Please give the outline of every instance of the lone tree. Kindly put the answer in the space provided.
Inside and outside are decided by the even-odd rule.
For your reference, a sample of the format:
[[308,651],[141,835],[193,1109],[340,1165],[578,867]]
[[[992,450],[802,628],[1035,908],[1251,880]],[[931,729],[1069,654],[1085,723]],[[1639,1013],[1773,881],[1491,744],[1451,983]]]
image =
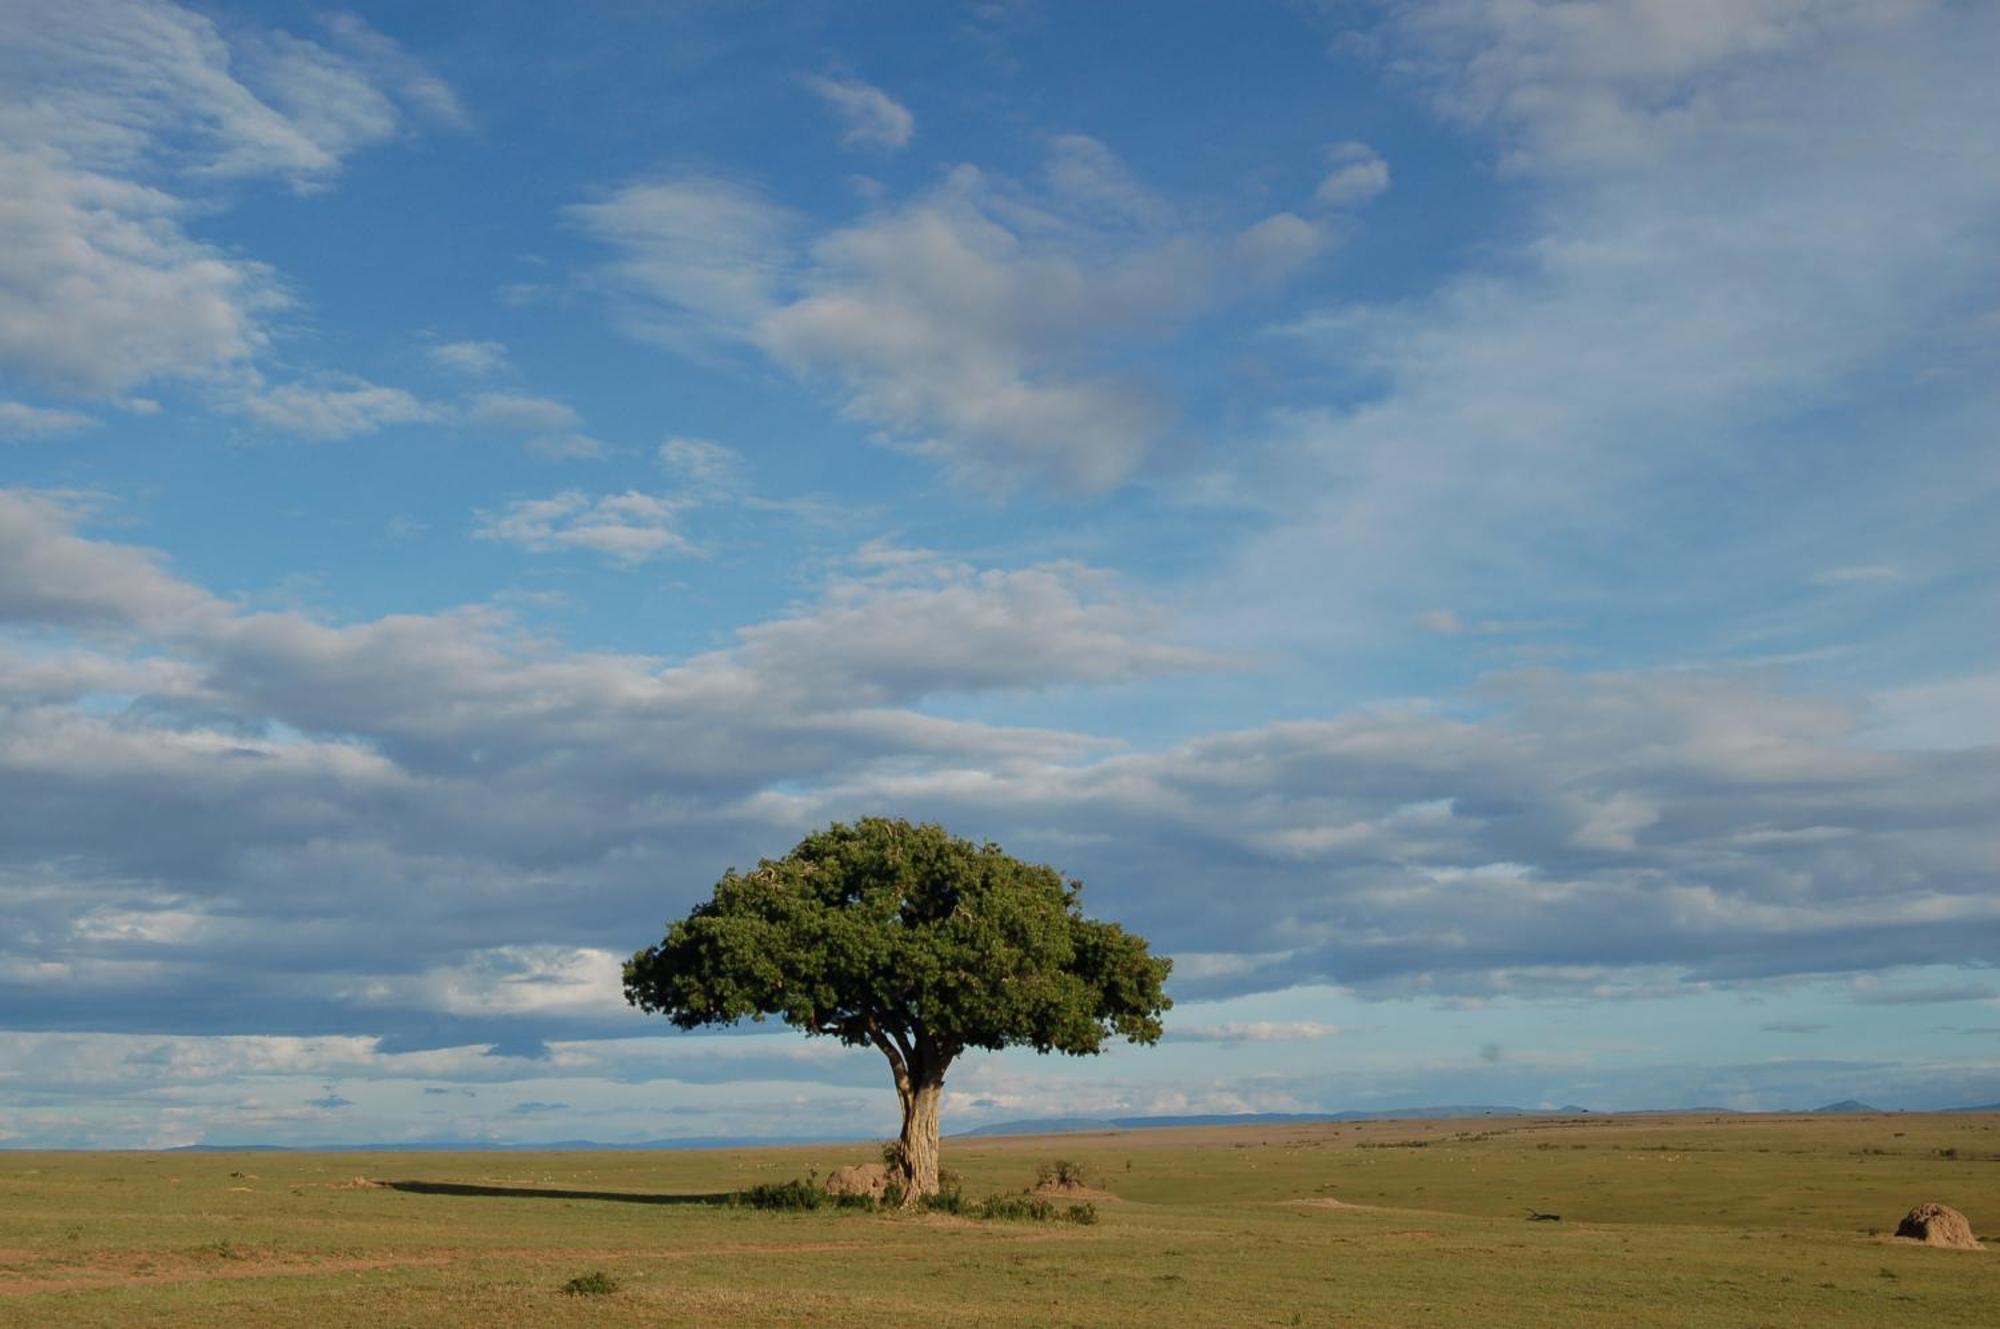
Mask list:
[[890,1063],[902,1108],[900,1179],[906,1204],[937,1191],[940,1105],[946,1071],[963,1051],[1027,1045],[1042,1053],[1093,1054],[1114,1034],[1147,1045],[1161,1038],[1169,960],[1152,956],[1144,939],[1079,912],[1080,883],[1006,855],[996,846],[955,838],[937,825],[871,817],[810,835],[784,857],[723,875],[711,899],[671,926],[660,944],[637,952],[623,970],[627,1001],[687,1029],[776,1015],[809,1034],[877,1048]]

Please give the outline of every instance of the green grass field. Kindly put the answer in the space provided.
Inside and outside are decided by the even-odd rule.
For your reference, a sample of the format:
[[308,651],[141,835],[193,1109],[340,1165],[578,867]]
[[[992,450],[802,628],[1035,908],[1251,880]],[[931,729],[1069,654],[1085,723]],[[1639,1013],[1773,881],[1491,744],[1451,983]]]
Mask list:
[[[715,1203],[718,1194],[870,1157],[866,1147],[603,1154],[0,1154],[0,1325],[716,1325],[1148,1325],[1761,1326],[2000,1326],[2000,1253],[1929,1249],[1886,1236],[1911,1204],[1941,1199],[2000,1238],[2000,1116],[1590,1118],[1183,1130],[949,1142],[945,1157],[972,1196],[1027,1186],[1038,1163],[1060,1157],[1084,1162],[1101,1192],[1097,1225],[982,1223],[944,1216],[767,1212]],[[567,1295],[568,1280],[601,1271],[618,1286],[604,1295]],[[357,1184],[356,1179],[462,1187],[453,1194]],[[1529,1209],[1562,1214],[1562,1222],[1529,1222]]]

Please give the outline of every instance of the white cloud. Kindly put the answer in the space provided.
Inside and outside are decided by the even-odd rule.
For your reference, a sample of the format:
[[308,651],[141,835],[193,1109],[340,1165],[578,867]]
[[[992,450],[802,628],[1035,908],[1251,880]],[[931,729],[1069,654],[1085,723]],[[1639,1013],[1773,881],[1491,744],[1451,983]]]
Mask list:
[[521,392],[486,392],[474,396],[464,408],[464,419],[476,427],[527,434],[522,446],[530,453],[552,460],[600,460],[612,455],[612,447],[586,431],[584,418],[565,402],[552,398]]
[[504,372],[510,368],[507,346],[497,341],[468,340],[442,343],[429,347],[427,353],[432,361],[442,367],[473,377],[490,377]]
[[1366,203],[1386,191],[1392,182],[1388,165],[1369,145],[1352,141],[1335,144],[1327,153],[1330,171],[1315,191],[1315,201],[1333,208],[1347,208]]
[[1397,14],[1389,27],[1404,67],[1419,70],[1441,111],[1470,124],[1504,124],[1522,132],[1507,157],[1516,166],[1538,169],[1621,166],[1656,157],[1662,145],[1685,146],[1749,108],[1736,100],[1765,71],[1823,59],[1828,48],[1854,39],[1868,46],[1928,8],[1905,0],[1615,0],[1591,6],[1533,1],[1447,0]]
[[1283,282],[1326,244],[1320,227],[1284,211],[1233,233],[1212,233],[1146,191],[1103,144],[1072,134],[1052,145],[1046,189],[1034,192],[963,166],[924,194],[817,237],[802,254],[794,243],[800,221],[738,185],[700,179],[632,185],[570,214],[621,257],[602,273],[623,299],[618,315],[633,331],[688,352],[745,345],[762,351],[803,379],[829,384],[851,417],[883,431],[884,441],[935,458],[968,482],[1005,488],[1029,478],[1078,492],[1101,491],[1128,478],[1169,431],[1176,416],[1168,395],[1147,375],[1101,363],[1107,343],[1137,347],[1169,340],[1192,319],[1248,289]]
[[482,514],[482,523],[475,532],[479,538],[506,542],[534,552],[594,551],[628,567],[667,554],[693,555],[702,552],[674,527],[687,507],[686,501],[634,491],[592,498],[578,490],[568,490],[544,499],[515,501],[498,514]]
[[[1154,636],[1162,621],[1159,610],[1127,594],[1111,577],[1074,564],[1053,564],[1017,570],[980,569],[917,551],[872,551],[859,575],[834,579],[812,611],[743,629],[729,666],[749,670],[766,683],[848,705],[906,704],[936,693],[1040,688],[1062,684],[1126,682],[1171,673],[1232,668],[1239,663],[1217,653],[1160,642]],[[882,559],[883,552],[903,552],[907,557]]]
[[231,44],[208,18],[162,0],[81,0],[60,5],[15,5],[0,37],[0,172],[9,182],[0,210],[0,283],[10,294],[0,311],[0,366],[54,387],[105,395],[164,378],[200,379],[246,365],[269,341],[265,318],[288,300],[269,268],[197,240],[187,230],[197,196],[222,177],[271,176],[304,190],[325,185],[346,155],[392,136],[409,118],[448,119],[449,91],[357,18],[336,18],[330,26],[340,50],[274,31],[240,30]]
[[915,119],[910,111],[878,88],[858,79],[811,76],[805,80],[807,86],[820,97],[842,122],[842,146],[893,151],[907,147],[915,131]]
[[[116,1022],[138,1009],[175,1011],[185,1027],[280,1033],[307,1028],[457,1030],[460,1040],[588,1024],[601,997],[606,1029],[629,1016],[604,994],[605,960],[709,889],[718,867],[782,847],[814,824],[887,808],[993,838],[1088,881],[1092,911],[1127,922],[1183,961],[1174,980],[1183,995],[1327,982],[1380,995],[1613,990],[1636,974],[1714,982],[1982,959],[2000,928],[1990,794],[2000,750],[1870,751],[1860,710],[1727,674],[1526,674],[1493,680],[1471,719],[1431,706],[1384,708],[1195,736],[1158,752],[1130,752],[1086,734],[984,724],[919,710],[928,700],[1127,682],[1235,663],[1170,641],[1160,611],[1104,573],[1069,565],[981,570],[913,550],[872,548],[818,597],[710,652],[680,662],[563,650],[527,637],[490,607],[332,625],[299,613],[248,612],[173,577],[147,552],[77,535],[74,514],[48,500],[7,494],[0,527],[0,614],[14,630],[0,646],[0,802],[11,814],[0,874],[0,976],[14,1006]],[[519,517],[525,538],[554,540],[594,520],[644,526],[660,510],[644,495],[621,505],[574,495]],[[31,640],[84,633],[54,657]]]
[[60,497],[0,489],[0,561],[11,573],[0,581],[0,623],[45,623],[68,627],[133,624],[144,625],[176,620],[208,609],[215,603],[205,593],[163,571],[157,554],[136,547],[86,539],[72,529],[83,514],[79,506]]
[[552,459],[565,460],[599,460],[611,455],[611,448],[601,440],[583,433],[573,432],[564,434],[539,435],[528,439],[524,445],[529,452]]
[[354,61],[364,67],[418,117],[442,125],[461,128],[471,125],[471,118],[451,87],[393,40],[373,29],[355,14],[337,12],[319,16],[318,23],[336,45],[344,47]]
[[742,457],[734,450],[710,440],[681,436],[666,439],[658,448],[657,459],[662,468],[682,479],[695,489],[716,492],[725,492],[739,488],[743,481],[744,466]]
[[443,418],[443,411],[402,389],[382,386],[350,375],[327,375],[314,382],[295,382],[267,388],[260,379],[228,400],[230,407],[267,428],[317,439],[339,439],[370,433],[393,425],[434,422]]
[[482,393],[472,401],[467,415],[474,425],[549,434],[578,430],[583,421],[573,409],[560,401],[527,393]]
[[415,976],[362,977],[351,990],[355,1000],[365,1005],[389,1002],[458,1015],[557,1015],[574,1012],[601,1017],[622,1007],[622,955],[594,948],[527,944],[496,947],[472,953],[457,963],[435,967]]
[[1486,618],[1467,620],[1451,608],[1437,608],[1417,614],[1412,620],[1417,627],[1434,635],[1448,637],[1469,635],[1483,637],[1501,636],[1558,631],[1574,627],[1574,623],[1559,619],[1518,619]]
[[1084,492],[1105,489],[1129,476],[1172,418],[1162,395],[1142,382],[1092,368],[1088,348],[1096,336],[1180,324],[1209,298],[1214,257],[1173,242],[1144,251],[1092,254],[1049,235],[1031,236],[1002,222],[1003,203],[980,174],[963,167],[938,191],[912,204],[824,237],[814,246],[814,269],[803,296],[770,313],[759,326],[760,340],[778,360],[803,375],[830,374],[839,385],[849,413],[978,478],[1008,481],[1025,475]]
[[602,202],[572,206],[567,214],[596,240],[620,251],[620,258],[603,274],[620,291],[634,298],[621,306],[621,317],[634,333],[686,351],[749,339],[757,322],[778,302],[791,261],[790,242],[797,220],[747,187],[721,180],[697,178],[626,186]]
[[1292,213],[1282,212],[1264,219],[1241,232],[1234,240],[1233,250],[1246,275],[1256,282],[1271,285],[1284,281],[1319,253],[1327,244],[1327,235],[1320,227]]
[[1240,1021],[1211,1025],[1170,1027],[1168,1037],[1176,1041],[1213,1042],[1229,1044],[1247,1043],[1312,1041],[1341,1036],[1340,1026],[1312,1021]]
[[1884,748],[1967,749],[2000,744],[2000,671],[1931,680],[1882,690],[1868,698],[1870,743]]
[[1047,182],[1053,193],[1086,215],[1115,224],[1161,229],[1173,227],[1179,221],[1172,205],[1148,188],[1108,146],[1096,139],[1078,133],[1054,137],[1044,169]]
[[1466,625],[1462,619],[1455,611],[1445,608],[1424,611],[1416,617],[1416,624],[1426,631],[1441,636],[1461,636],[1466,630]]
[[0,401],[0,439],[37,439],[72,433],[93,427],[99,423],[96,418],[79,412],[30,406],[20,402]]
[[16,146],[0,136],[0,171],[10,182],[0,203],[0,283],[10,294],[0,306],[0,365],[54,387],[107,395],[156,379],[198,376],[247,361],[268,340],[261,318],[287,303],[269,269],[191,239],[180,226],[188,205],[162,190],[68,166],[45,150]]
[[[1290,326],[1307,373],[1347,384],[1341,403],[1274,411],[1263,443],[1278,463],[1260,491],[1276,520],[1214,579],[1208,630],[1267,648],[1372,651],[1430,606],[1468,601],[1495,606],[1495,621],[1569,619],[1585,605],[1598,632],[1679,606],[1700,586],[1713,636],[1686,644],[1690,655],[1777,653],[1794,642],[1768,611],[1830,568],[1857,566],[1854,531],[1878,551],[1915,550],[1972,536],[1972,510],[1946,494],[1991,494],[1991,468],[1967,421],[1993,422],[1992,394],[1964,383],[1927,380],[1940,342],[1981,346],[1962,292],[1990,288],[2000,269],[1986,235],[2000,210],[2000,167],[1991,156],[1908,147],[1960,141],[1965,122],[2000,117],[2000,97],[1983,66],[2000,56],[2000,28],[1987,10],[1890,5],[1463,3],[1397,9],[1381,24],[1386,62],[1508,164],[1524,202],[1522,238],[1484,252],[1426,294],[1378,305],[1332,304]],[[1859,408],[1867,383],[1920,383],[1891,428]],[[1298,568],[1365,566],[1369,577],[1303,581]],[[1672,533],[1676,554],[1658,557],[1634,532]],[[1829,134],[1828,124],[1874,125],[1865,135]]]

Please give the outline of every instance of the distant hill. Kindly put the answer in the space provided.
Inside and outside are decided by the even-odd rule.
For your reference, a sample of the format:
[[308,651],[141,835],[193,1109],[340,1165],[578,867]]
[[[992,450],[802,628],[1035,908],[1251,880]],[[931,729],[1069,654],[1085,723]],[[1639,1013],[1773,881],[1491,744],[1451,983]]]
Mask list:
[[863,1137],[690,1137],[629,1142],[606,1142],[587,1140],[568,1140],[513,1143],[484,1140],[443,1140],[314,1144],[305,1146],[257,1144],[197,1144],[176,1147],[168,1152],[225,1153],[273,1152],[380,1153],[442,1152],[551,1152],[669,1150],[776,1147],[855,1142]]
[[1394,1109],[1329,1113],[1260,1113],[1133,1116],[1099,1118],[1081,1117],[1034,1118],[988,1124],[959,1133],[959,1137],[1096,1132],[1182,1127],[1275,1125],[1320,1122],[1352,1122],[1386,1120],[1456,1119],[1490,1116],[1513,1117],[1586,1114],[1590,1110],[1569,1105],[1553,1111],[1496,1105],[1436,1105]]
[[[950,1138],[1126,1131],[1177,1127],[1244,1126],[1493,1117],[1654,1116],[1739,1116],[1742,1110],[1712,1105],[1606,1113],[1572,1104],[1549,1110],[1502,1105],[1433,1105],[1379,1110],[1326,1113],[1259,1113],[1100,1117],[1066,1116],[1024,1119],[987,1124],[956,1134]],[[447,1140],[334,1143],[303,1146],[262,1144],[199,1144],[180,1147],[176,1152],[225,1153],[278,1152],[372,1153],[621,1151],[750,1148],[861,1143],[879,1136],[809,1136],[763,1137],[712,1136],[621,1142],[567,1140],[508,1143],[485,1140]],[[1849,1098],[1808,1111],[1810,1115],[1870,1114],[1886,1110]],[[2000,1103],[1919,1110],[1946,1113],[2000,1113]]]

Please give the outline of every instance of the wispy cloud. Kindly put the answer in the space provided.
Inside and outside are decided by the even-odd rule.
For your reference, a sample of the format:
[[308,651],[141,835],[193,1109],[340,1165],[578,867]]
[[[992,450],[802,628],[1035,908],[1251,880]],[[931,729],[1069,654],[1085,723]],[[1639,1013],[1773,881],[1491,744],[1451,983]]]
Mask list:
[[838,118],[842,123],[841,143],[849,147],[893,151],[907,147],[915,132],[915,117],[908,109],[878,88],[859,79],[815,75],[805,78],[806,85]]
[[14,401],[0,401],[0,439],[39,439],[75,433],[93,427],[99,423],[95,417],[75,411],[37,407]]
[[1169,1030],[1168,1038],[1177,1041],[1219,1043],[1223,1044],[1310,1041],[1337,1037],[1343,1032],[1338,1026],[1311,1021],[1248,1021],[1214,1025],[1176,1026]]
[[1390,187],[1391,179],[1389,165],[1374,149],[1365,144],[1351,141],[1334,145],[1327,153],[1329,171],[1315,191],[1314,201],[1331,208],[1349,208],[1371,201]]
[[675,528],[687,507],[686,500],[634,491],[592,497],[579,490],[568,490],[544,499],[517,500],[496,513],[483,514],[475,533],[478,538],[508,543],[539,553],[585,550],[602,554],[615,563],[632,566],[666,554],[697,555],[702,551]]
[[441,343],[428,347],[426,354],[436,365],[473,377],[490,377],[505,371],[510,367],[508,349],[502,342],[487,340],[467,340]]
[[0,221],[0,281],[11,293],[0,321],[0,368],[67,390],[106,396],[156,380],[203,378],[249,364],[271,341],[268,317],[291,302],[282,282],[269,266],[194,238],[186,226],[206,183],[233,177],[272,177],[307,192],[329,183],[349,155],[390,137],[408,122],[455,123],[459,117],[451,92],[384,36],[350,16],[328,21],[324,44],[275,30],[235,29],[229,37],[208,17],[164,0],[81,0],[73,5],[17,7],[1,40],[14,52],[0,124],[0,166],[9,181],[10,206]]
[[371,433],[388,426],[436,422],[447,418],[445,410],[402,389],[380,385],[349,375],[327,375],[313,381],[267,386],[257,374],[227,399],[229,408],[277,433],[321,440],[346,438]]
[[800,245],[801,220],[740,185],[698,178],[630,185],[570,215],[620,255],[601,275],[621,295],[620,316],[630,329],[679,349],[754,347],[808,382],[829,383],[849,416],[882,430],[886,441],[940,461],[969,484],[1005,489],[1033,480],[1088,494],[1128,479],[1174,424],[1174,403],[1158,381],[1099,363],[1102,344],[1156,342],[1246,291],[1281,283],[1317,254],[1326,241],[1320,227],[1290,212],[1277,212],[1234,231],[1199,227],[1144,187],[1101,142],[1070,134],[1054,141],[1043,188],[1030,189],[965,166],[952,171],[941,185]]

